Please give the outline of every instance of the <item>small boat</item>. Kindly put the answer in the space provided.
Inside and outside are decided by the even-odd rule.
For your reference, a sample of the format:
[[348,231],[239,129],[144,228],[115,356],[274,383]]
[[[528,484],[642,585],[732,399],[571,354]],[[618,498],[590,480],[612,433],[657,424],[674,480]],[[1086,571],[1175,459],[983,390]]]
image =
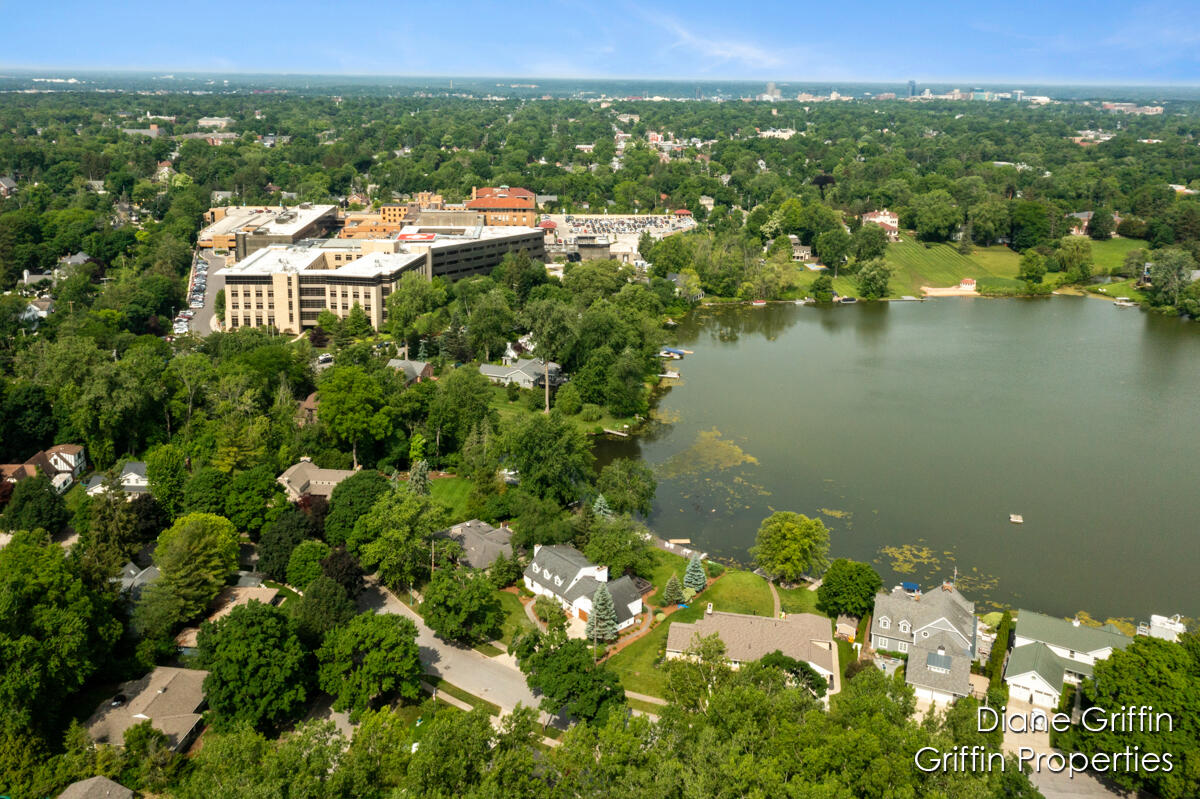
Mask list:
[[1138,304],[1134,302],[1128,297],[1118,297],[1113,303],[1115,307],[1138,307]]
[[768,303],[764,300],[754,300],[751,304],[757,307],[764,306]]
[[1009,519],[1010,522],[1016,524],[1023,524],[1024,520],[1022,515],[1014,514],[1010,514]]
[[843,304],[853,304],[858,302],[857,297],[844,297],[839,301]]

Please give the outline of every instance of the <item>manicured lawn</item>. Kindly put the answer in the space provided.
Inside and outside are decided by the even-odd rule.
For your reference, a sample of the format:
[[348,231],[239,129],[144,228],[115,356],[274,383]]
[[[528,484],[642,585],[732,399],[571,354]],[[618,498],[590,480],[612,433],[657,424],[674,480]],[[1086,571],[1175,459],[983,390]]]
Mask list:
[[496,594],[499,598],[505,613],[500,640],[507,646],[511,645],[515,633],[534,629],[526,614],[524,607],[516,595],[505,591],[497,591]]
[[662,604],[661,594],[672,573],[677,575],[681,583],[687,566],[687,559],[660,549],[654,549],[653,553],[655,564],[649,579],[657,589],[647,600],[649,604],[659,608]]
[[888,244],[885,260],[893,269],[890,296],[919,296],[921,286],[942,287],[955,286],[964,277],[981,278],[988,277],[1015,278],[1021,256],[1004,246],[974,247],[970,256],[959,253],[955,245],[941,244],[925,245],[905,236],[900,241]]
[[1091,240],[1091,248],[1096,275],[1110,273],[1112,269],[1122,266],[1126,255],[1130,250],[1147,247],[1147,242],[1138,239],[1122,238],[1114,238],[1103,241]]
[[853,646],[850,642],[840,639],[836,639],[836,643],[838,648],[839,665],[843,676],[848,668],[855,660],[856,656]]
[[[514,402],[509,403],[504,386],[493,386],[492,406],[496,409],[502,424],[529,415],[542,413],[543,404],[539,404],[536,410],[531,410],[526,403],[529,391],[522,391],[521,396]],[[569,417],[584,433],[597,434],[606,429],[623,430],[626,424],[633,428],[638,422],[633,417],[618,418],[613,416],[604,408],[601,417],[593,422],[584,421],[578,414]],[[541,399],[544,403],[544,394]]]
[[1113,298],[1120,297],[1128,297],[1135,301],[1141,301],[1146,299],[1146,295],[1142,292],[1134,288],[1134,278],[1097,286],[1089,286],[1087,290],[1091,293]]
[[270,588],[274,588],[278,590],[281,597],[278,606],[282,608],[286,606],[290,603],[299,599],[299,594],[291,588],[285,585],[269,580],[263,580],[263,586]]
[[820,614],[816,607],[817,597],[817,592],[808,590],[804,587],[790,589],[776,588],[780,598],[782,611],[786,613],[811,613]]
[[714,610],[770,616],[773,611],[773,603],[765,580],[750,572],[730,570],[695,599],[690,607],[676,611],[649,633],[615,655],[607,663],[619,674],[625,689],[650,695],[663,696],[666,689],[664,672],[654,663],[664,652],[668,628],[673,622],[693,622],[703,617],[708,602],[713,602]]
[[499,706],[473,695],[442,679],[425,674],[426,681],[437,688],[439,693],[448,694],[474,707],[482,707],[489,715],[496,716],[500,715],[501,711]]
[[467,500],[472,486],[468,479],[459,477],[446,477],[430,480],[430,495],[449,507],[452,521],[457,522],[466,520],[466,512]]

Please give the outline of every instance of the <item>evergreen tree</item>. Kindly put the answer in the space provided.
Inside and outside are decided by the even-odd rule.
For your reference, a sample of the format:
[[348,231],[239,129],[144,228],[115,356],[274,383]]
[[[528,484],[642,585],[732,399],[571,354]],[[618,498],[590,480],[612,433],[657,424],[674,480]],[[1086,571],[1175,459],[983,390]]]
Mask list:
[[413,463],[409,473],[409,488],[415,494],[427,497],[430,493],[430,483],[428,463],[424,460],[418,460]]
[[606,585],[601,584],[594,595],[592,603],[592,611],[589,616],[585,629],[585,635],[588,641],[611,641],[617,637],[617,619],[614,601]]
[[690,560],[686,570],[683,582],[686,587],[690,588],[697,593],[703,591],[707,584],[707,576],[698,554],[694,554]]
[[664,605],[676,605],[683,601],[683,593],[682,586],[678,577],[676,574],[672,574],[664,588],[662,597]]
[[428,359],[428,353],[426,341],[423,337],[419,345],[417,357],[418,360],[424,361]]
[[607,502],[603,494],[598,494],[593,504],[592,509],[596,516],[607,519],[612,517],[612,511]]

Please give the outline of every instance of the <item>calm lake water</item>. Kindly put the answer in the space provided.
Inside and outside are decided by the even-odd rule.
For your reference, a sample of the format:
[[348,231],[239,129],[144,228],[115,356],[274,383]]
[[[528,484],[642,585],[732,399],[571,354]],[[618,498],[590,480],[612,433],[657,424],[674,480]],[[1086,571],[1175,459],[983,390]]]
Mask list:
[[[640,438],[599,443],[598,458],[641,457],[658,471],[659,489],[650,525],[663,538],[690,538],[700,549],[746,562],[760,521],[776,509],[820,516],[831,529],[831,555],[872,561],[889,586],[902,579],[929,584],[959,572],[960,587],[979,604],[999,603],[1066,616],[1083,609],[1095,616],[1145,618],[1150,612],[1200,616],[1200,542],[1196,517],[1200,486],[1200,327],[1091,299],[1058,297],[1038,300],[947,299],[827,308],[780,305],[697,310],[679,325],[679,346],[695,352],[672,364],[684,378],[658,401],[655,424]],[[1024,525],[1010,524],[1010,513],[1024,515]]]

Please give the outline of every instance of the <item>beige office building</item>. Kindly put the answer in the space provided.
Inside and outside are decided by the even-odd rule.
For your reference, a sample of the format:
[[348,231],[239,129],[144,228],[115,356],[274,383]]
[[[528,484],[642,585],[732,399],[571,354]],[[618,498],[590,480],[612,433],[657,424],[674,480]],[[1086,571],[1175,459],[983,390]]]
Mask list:
[[386,299],[406,273],[419,273],[427,279],[437,276],[453,280],[490,271],[507,253],[523,251],[533,259],[545,259],[544,232],[539,228],[489,227],[465,228],[410,226],[391,239],[332,239],[264,247],[219,272],[225,279],[226,305],[225,328],[272,326],[283,332],[295,334],[316,325],[318,315],[326,309],[344,319],[357,303],[377,330],[387,322]]

